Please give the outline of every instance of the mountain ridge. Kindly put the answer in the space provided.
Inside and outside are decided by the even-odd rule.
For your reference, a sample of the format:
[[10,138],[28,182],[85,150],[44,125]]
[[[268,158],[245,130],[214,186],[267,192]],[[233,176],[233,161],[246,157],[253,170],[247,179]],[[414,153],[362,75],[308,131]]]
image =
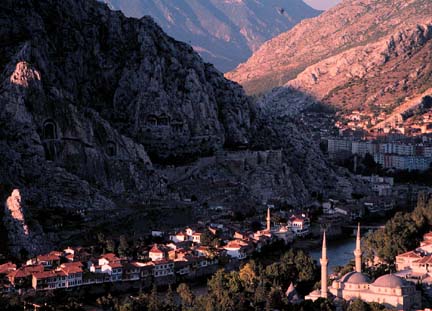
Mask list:
[[274,87],[282,85],[295,78],[309,66],[341,53],[357,46],[365,46],[389,35],[397,29],[424,23],[428,20],[432,10],[430,5],[427,1],[419,0],[404,1],[394,0],[390,1],[362,0],[346,0],[317,17],[303,21],[290,30],[266,42],[247,62],[240,65],[233,71],[226,74],[228,78],[238,82],[243,85],[248,93],[261,93],[269,90]]
[[[2,220],[8,232],[8,243],[11,253],[18,256],[24,251],[32,255],[48,250],[51,243],[56,245],[91,236],[99,226],[109,225],[111,230],[130,230],[138,234],[156,224],[148,216],[151,210],[164,217],[157,225],[167,225],[166,214],[175,212],[188,201],[196,205],[195,212],[214,201],[241,210],[247,202],[258,203],[275,198],[289,204],[307,204],[324,188],[329,195],[350,197],[355,186],[350,177],[336,169],[325,159],[319,148],[307,138],[301,126],[288,118],[282,118],[272,106],[260,107],[255,105],[238,84],[228,80],[210,64],[205,64],[189,45],[170,38],[148,16],[140,19],[126,18],[122,13],[110,11],[104,4],[87,0],[24,0],[18,4],[13,0],[5,0],[0,5],[0,70],[0,199],[7,209]],[[164,213],[159,213],[162,205]]]
[[151,15],[160,26],[170,35],[177,39],[191,44],[201,55],[206,61],[215,64],[219,70],[224,71],[232,69],[241,62],[246,60],[263,42],[292,27],[300,20],[318,15],[321,12],[313,9],[300,0],[232,1],[213,0],[197,1],[178,1],[174,2],[167,0],[160,1],[148,0],[104,0],[111,8],[122,10],[126,15],[139,18],[145,15]]

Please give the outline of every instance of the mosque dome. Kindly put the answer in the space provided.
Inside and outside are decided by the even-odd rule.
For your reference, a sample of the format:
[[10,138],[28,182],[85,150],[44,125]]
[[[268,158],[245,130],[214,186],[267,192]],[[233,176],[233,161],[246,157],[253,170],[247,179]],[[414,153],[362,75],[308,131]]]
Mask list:
[[407,281],[399,277],[392,274],[388,274],[380,277],[376,279],[374,283],[372,285],[376,287],[395,288],[399,288],[404,287],[408,285]]
[[341,283],[362,284],[368,284],[370,283],[370,279],[365,275],[359,272],[352,271],[354,272],[350,272],[344,275],[340,280]]

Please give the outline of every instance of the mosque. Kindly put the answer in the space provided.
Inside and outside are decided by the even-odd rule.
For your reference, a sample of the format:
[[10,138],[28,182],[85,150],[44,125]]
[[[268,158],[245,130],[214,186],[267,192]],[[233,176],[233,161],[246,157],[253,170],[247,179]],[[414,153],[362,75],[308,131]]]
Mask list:
[[357,230],[356,247],[354,251],[355,263],[355,270],[346,274],[338,280],[333,281],[332,286],[327,286],[327,281],[328,275],[327,271],[329,260],[327,257],[326,236],[324,231],[323,235],[321,265],[321,289],[313,291],[304,298],[314,301],[319,298],[332,299],[338,300],[342,299],[347,300],[360,299],[367,302],[376,302],[381,304],[388,308],[400,310],[412,310],[421,305],[421,298],[420,294],[416,289],[415,285],[399,277],[392,274],[387,274],[377,278],[373,283],[368,276],[362,273],[362,253],[361,248],[360,225]]

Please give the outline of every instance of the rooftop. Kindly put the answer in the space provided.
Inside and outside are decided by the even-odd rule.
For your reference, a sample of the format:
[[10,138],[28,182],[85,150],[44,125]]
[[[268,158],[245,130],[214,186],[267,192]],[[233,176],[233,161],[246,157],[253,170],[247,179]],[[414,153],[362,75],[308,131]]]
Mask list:
[[370,282],[370,281],[369,277],[361,273],[353,271],[346,274],[339,280],[344,283],[359,284],[369,284]]
[[376,279],[374,283],[372,285],[376,287],[394,288],[398,288],[405,287],[409,284],[403,279],[395,275],[391,274],[387,274],[380,277]]

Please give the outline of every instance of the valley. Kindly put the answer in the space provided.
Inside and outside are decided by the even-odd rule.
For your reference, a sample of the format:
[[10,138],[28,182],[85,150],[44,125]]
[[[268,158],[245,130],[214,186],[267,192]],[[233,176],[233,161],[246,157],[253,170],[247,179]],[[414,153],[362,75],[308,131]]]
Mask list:
[[[432,257],[432,112],[431,22],[432,2],[424,0],[345,0],[321,13],[299,0],[178,0],[106,0],[3,0],[0,4],[0,196],[4,208],[0,213],[0,304],[7,310],[81,311],[86,310],[133,311],[220,311],[417,310],[430,306],[432,275],[424,265]],[[343,239],[354,232],[357,240]]]

